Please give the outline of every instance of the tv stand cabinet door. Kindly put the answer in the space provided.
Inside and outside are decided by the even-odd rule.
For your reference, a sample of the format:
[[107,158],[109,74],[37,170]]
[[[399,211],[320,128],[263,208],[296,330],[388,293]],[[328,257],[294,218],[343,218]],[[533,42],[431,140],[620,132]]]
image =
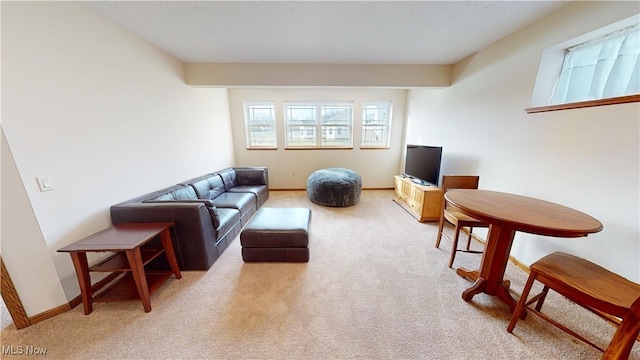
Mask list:
[[411,195],[411,187],[407,183],[404,178],[403,178],[399,176],[395,176],[395,192],[394,197],[399,200],[405,203],[407,202]]
[[443,194],[442,189],[436,186],[426,186],[416,185],[417,188],[421,188],[420,191],[421,203],[420,215],[419,222],[432,221],[439,221],[440,215],[441,206]]

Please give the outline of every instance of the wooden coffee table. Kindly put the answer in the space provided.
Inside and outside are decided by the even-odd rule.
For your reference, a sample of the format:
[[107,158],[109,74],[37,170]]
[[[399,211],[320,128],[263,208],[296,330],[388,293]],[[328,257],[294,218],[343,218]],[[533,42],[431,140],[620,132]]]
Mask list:
[[[150,296],[157,289],[173,274],[178,279],[182,278],[180,272],[172,245],[170,229],[175,223],[133,223],[129,224],[117,224],[63,248],[57,251],[70,253],[74,265],[80,288],[85,315],[92,313],[92,302],[103,301],[108,302],[140,299],[145,312],[151,311]],[[92,289],[90,271],[101,272],[110,272],[115,276],[122,275],[103,291],[98,293],[99,287]],[[144,266],[164,252],[173,271],[145,271]],[[88,265],[86,252],[114,252],[114,254],[92,266]],[[162,247],[143,246],[160,235]]]
[[464,213],[489,224],[489,230],[479,270],[469,270],[462,268],[457,269],[457,274],[474,282],[473,286],[463,292],[462,297],[465,301],[469,301],[478,293],[483,292],[497,297],[506,303],[513,313],[516,303],[508,290],[510,282],[503,279],[514,236],[517,231],[547,236],[572,238],[586,236],[591,233],[600,232],[603,227],[600,221],[584,213],[564,206],[538,199],[518,195],[499,192],[482,190],[468,190],[456,189],[448,191],[445,195],[445,200],[457,207]]

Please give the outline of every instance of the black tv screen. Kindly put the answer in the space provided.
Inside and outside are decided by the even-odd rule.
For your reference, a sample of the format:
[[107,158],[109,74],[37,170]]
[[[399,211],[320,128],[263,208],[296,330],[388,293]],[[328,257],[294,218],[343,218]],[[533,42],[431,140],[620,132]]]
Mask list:
[[442,147],[418,145],[407,145],[406,157],[404,175],[412,178],[415,182],[427,185],[430,184],[438,186],[442,152]]

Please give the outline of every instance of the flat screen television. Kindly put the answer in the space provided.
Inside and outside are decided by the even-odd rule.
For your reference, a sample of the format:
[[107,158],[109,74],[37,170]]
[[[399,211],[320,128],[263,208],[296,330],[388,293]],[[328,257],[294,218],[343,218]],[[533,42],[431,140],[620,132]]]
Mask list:
[[435,146],[413,145],[407,145],[406,157],[404,175],[410,178],[416,183],[426,185],[438,185],[439,180],[442,152],[442,147]]

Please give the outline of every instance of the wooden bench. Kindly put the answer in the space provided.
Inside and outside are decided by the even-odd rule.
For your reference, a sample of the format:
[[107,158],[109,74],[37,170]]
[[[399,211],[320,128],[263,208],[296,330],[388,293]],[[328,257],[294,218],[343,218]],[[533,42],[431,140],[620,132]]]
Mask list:
[[[598,349],[605,352],[605,358],[627,359],[634,342],[638,336],[640,312],[640,285],[584,259],[561,252],[556,252],[542,258],[530,266],[531,272],[507,329],[511,334],[519,318],[523,315],[525,308],[569,334]],[[550,288],[579,305],[599,315],[610,315],[623,320],[617,332],[606,351],[540,311]],[[541,293],[526,301],[531,288],[536,279],[544,285]],[[535,308],[531,306],[535,302]]]

